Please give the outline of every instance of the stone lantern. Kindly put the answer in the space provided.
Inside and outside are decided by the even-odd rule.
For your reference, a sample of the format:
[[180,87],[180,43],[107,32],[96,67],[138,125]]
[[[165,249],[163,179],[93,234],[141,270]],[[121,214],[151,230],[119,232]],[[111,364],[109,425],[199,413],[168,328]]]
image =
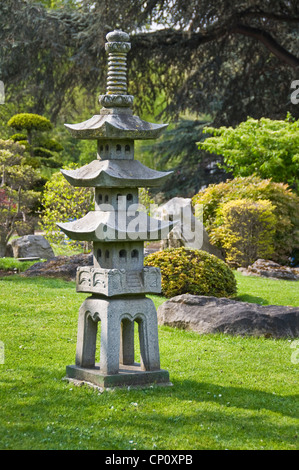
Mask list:
[[[117,29],[107,35],[108,68],[107,93],[98,97],[102,107],[99,114],[84,122],[73,125],[66,125],[73,137],[80,139],[97,139],[97,159],[77,170],[62,170],[63,175],[71,185],[78,187],[94,187],[95,208],[81,219],[58,225],[65,234],[72,239],[93,242],[93,266],[77,268],[76,291],[91,294],[83,303],[79,312],[78,333],[75,365],[66,366],[67,378],[88,382],[103,387],[109,387],[150,384],[170,384],[168,371],[160,369],[157,314],[153,301],[145,294],[161,292],[161,271],[154,267],[144,267],[144,242],[165,238],[173,226],[171,222],[162,221],[149,217],[146,212],[138,209],[138,187],[158,187],[170,174],[148,168],[134,158],[134,140],[139,139],[153,139],[158,137],[166,126],[145,122],[132,113],[133,96],[127,94],[127,77],[126,56],[131,47],[128,34]],[[134,362],[134,326],[136,322],[138,326],[141,364]],[[100,361],[96,362],[96,347],[99,322],[100,326]]]

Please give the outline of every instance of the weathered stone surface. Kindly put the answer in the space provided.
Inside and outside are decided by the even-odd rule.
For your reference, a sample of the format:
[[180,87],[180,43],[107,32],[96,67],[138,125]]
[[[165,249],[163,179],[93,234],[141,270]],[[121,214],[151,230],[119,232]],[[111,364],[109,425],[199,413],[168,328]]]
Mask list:
[[154,267],[144,267],[139,270],[111,269],[105,269],[92,267],[86,266],[88,267],[79,267],[77,271],[76,284],[76,291],[108,296],[109,297],[113,296],[152,293],[161,293],[161,274],[159,269]]
[[53,251],[48,241],[41,235],[28,235],[12,240],[11,245],[13,250],[13,254],[15,258],[32,258],[37,257],[43,259],[50,259],[55,256]]
[[106,159],[100,160],[97,159],[86,165],[78,169],[72,170],[61,170],[61,172],[70,184],[76,187],[132,188],[141,187],[157,187],[173,172],[163,172],[151,169],[145,166],[137,160],[131,160],[127,159],[121,160],[110,160]]
[[107,138],[120,139],[128,138],[136,140],[154,139],[158,138],[167,126],[154,123],[149,123],[140,119],[138,116],[131,115],[127,113],[115,114],[107,114],[102,113],[78,124],[65,124],[73,137],[80,139],[103,139]]
[[[160,288],[160,271],[143,268],[144,241],[164,239],[174,224],[151,218],[143,211],[138,210],[138,187],[157,187],[169,174],[152,170],[134,160],[134,139],[152,139],[158,137],[167,126],[146,122],[134,115],[129,107],[134,97],[127,94],[126,55],[130,47],[129,36],[118,29],[108,34],[105,49],[109,52],[108,61],[107,94],[100,97],[100,103],[105,106],[99,113],[81,124],[65,125],[75,138],[98,140],[97,160],[77,170],[62,170],[63,175],[74,186],[95,188],[95,210],[72,222],[57,225],[72,239],[93,242],[93,254],[86,268],[80,266],[77,272],[77,291],[92,293],[82,304],[79,312],[76,363],[66,369],[68,378],[88,382],[104,387],[156,382],[169,383],[168,373],[160,370],[157,312],[153,301],[145,296],[145,292],[157,292]],[[141,359],[137,369],[134,359],[134,326],[136,322],[138,326]],[[101,321],[100,344],[100,364],[96,365],[97,325]]]
[[98,363],[94,368],[85,368],[74,365],[66,366],[67,378],[78,381],[81,386],[81,383],[93,384],[101,388],[128,387],[132,387],[145,386],[150,384],[153,385],[158,385],[171,386],[172,384],[169,379],[169,372],[162,369],[151,371],[142,370],[139,364],[127,365],[120,364],[118,373],[109,375],[102,373],[102,372]]
[[299,280],[299,268],[291,268],[286,266],[282,266],[270,260],[259,259],[252,265],[245,268],[238,268],[238,271],[245,275],[259,276],[279,279],[292,280],[294,281]]
[[78,254],[80,255],[66,256],[59,256],[45,262],[38,262],[22,273],[23,276],[28,277],[40,276],[49,277],[63,278],[67,280],[75,280],[76,276],[77,268],[80,266],[93,266],[93,254]]
[[173,229],[169,234],[167,238],[163,240],[161,247],[162,249],[169,248],[176,248],[182,246],[205,251],[216,256],[221,259],[223,259],[221,251],[210,243],[208,234],[202,222],[193,215],[191,203],[191,199],[189,198],[174,197],[166,203],[155,210],[154,215],[163,220],[168,220],[177,222]]
[[129,241],[135,240],[135,241],[158,240],[165,238],[173,226],[173,222],[162,221],[148,216],[145,212],[127,212],[103,211],[98,210],[91,211],[81,218],[72,222],[62,223],[57,223],[57,226],[70,238],[75,240],[100,242],[103,241],[107,242]]
[[79,312],[78,331],[76,355],[76,366],[90,368],[95,367],[95,361],[97,330],[97,323],[101,321],[100,369],[103,374],[118,374],[120,362],[125,365],[134,365],[134,321],[138,323],[140,343],[141,369],[151,371],[160,369],[160,362],[158,338],[158,328],[156,308],[152,300],[145,297],[135,298],[137,297],[112,299],[92,296],[86,299],[81,306]]
[[261,306],[257,304],[236,301],[224,298],[219,298],[184,294],[172,298],[161,305],[158,309],[158,321],[160,325],[165,325],[195,331],[201,334],[216,333],[220,332],[235,335],[261,336],[277,338],[282,338],[289,337],[294,338],[299,336],[299,307],[273,306]]

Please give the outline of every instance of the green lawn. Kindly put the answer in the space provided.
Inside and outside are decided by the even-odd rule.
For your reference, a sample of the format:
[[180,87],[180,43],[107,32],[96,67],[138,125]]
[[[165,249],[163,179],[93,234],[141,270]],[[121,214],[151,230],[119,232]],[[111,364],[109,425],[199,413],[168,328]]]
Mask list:
[[[161,366],[169,371],[173,386],[99,392],[86,386],[78,387],[64,380],[65,366],[74,363],[76,344],[78,308],[87,295],[75,293],[75,283],[59,280],[21,278],[17,275],[0,278],[0,340],[4,347],[5,355],[0,368],[0,449],[113,449],[185,450],[206,449],[298,449],[298,366],[291,358],[293,352],[291,339],[280,340],[222,335],[203,335],[165,327],[159,327]],[[299,305],[299,283],[247,278],[237,274],[240,299],[289,305]],[[159,297],[152,297],[157,305],[165,299]]]
[[249,276],[245,276],[238,272],[234,272],[237,280],[238,295],[236,297],[237,300],[241,300],[245,302],[251,302],[263,305],[280,305],[299,306],[299,281],[294,281],[280,280]]

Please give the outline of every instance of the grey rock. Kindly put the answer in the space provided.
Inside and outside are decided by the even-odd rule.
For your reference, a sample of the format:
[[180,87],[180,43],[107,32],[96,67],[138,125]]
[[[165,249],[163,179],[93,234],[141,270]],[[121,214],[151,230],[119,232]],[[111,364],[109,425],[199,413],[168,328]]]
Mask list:
[[299,268],[291,268],[286,266],[282,266],[270,260],[259,259],[252,264],[246,268],[238,268],[238,270],[244,275],[260,276],[264,277],[280,279],[296,281],[299,280]]
[[78,254],[80,255],[66,256],[57,256],[52,259],[45,262],[40,262],[36,263],[20,275],[27,277],[41,276],[54,278],[63,278],[67,280],[75,280],[76,276],[77,268],[80,266],[93,266],[93,254]]
[[25,236],[12,240],[11,244],[13,252],[13,256],[16,258],[33,258],[37,257],[43,259],[50,259],[55,256],[50,244],[43,235],[25,235]]
[[250,336],[261,336],[277,338],[284,338],[288,337],[295,338],[299,336],[299,307],[276,306],[276,305],[263,306],[256,304],[236,301],[225,298],[221,298],[184,294],[169,299],[158,308],[158,321],[160,325],[165,325],[194,331],[201,334],[218,333],[225,333],[233,335]]

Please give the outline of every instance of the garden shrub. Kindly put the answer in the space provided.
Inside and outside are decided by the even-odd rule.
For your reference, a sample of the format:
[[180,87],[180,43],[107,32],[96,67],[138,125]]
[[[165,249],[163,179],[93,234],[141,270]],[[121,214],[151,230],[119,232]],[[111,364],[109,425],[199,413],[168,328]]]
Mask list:
[[229,201],[238,199],[247,198],[257,201],[264,200],[268,200],[275,206],[274,213],[277,219],[276,230],[274,237],[274,251],[270,259],[280,263],[287,263],[292,251],[299,247],[299,196],[292,192],[288,185],[281,183],[276,183],[268,179],[262,179],[257,176],[253,175],[248,177],[239,177],[217,184],[210,185],[206,188],[195,195],[192,199],[192,203],[195,208],[195,215],[197,215],[196,205],[203,210],[203,223],[210,237],[211,243],[221,247],[221,244],[217,235],[217,229],[221,223],[219,216],[219,207]]
[[13,116],[8,122],[8,126],[9,126],[18,130],[22,130],[26,129],[28,131],[34,130],[45,131],[51,130],[53,126],[50,121],[46,118],[37,114],[29,113],[21,113]]
[[274,244],[273,240],[276,226],[276,218],[274,214],[274,207],[270,201],[264,200],[256,201],[249,199],[237,199],[239,200],[228,201],[219,208],[219,217],[221,222],[215,231],[226,253],[226,262],[233,267],[246,267],[254,262],[259,258],[264,258],[268,259],[272,254],[274,250]]
[[13,140],[14,142],[23,141],[27,139],[27,138],[26,134],[18,133],[13,135],[10,138],[10,140]]
[[167,249],[150,254],[145,258],[144,265],[159,267],[161,271],[162,281],[162,294],[168,298],[178,295],[187,293],[195,295],[203,295],[219,297],[229,297],[236,294],[236,281],[233,272],[227,264],[215,256],[201,250],[189,249],[184,247]]
[[[71,220],[78,219],[86,215],[94,207],[93,198],[93,192],[91,188],[77,187],[70,185],[60,171],[52,175],[50,180],[46,183],[42,201],[44,210],[41,215],[41,220],[40,225],[50,243],[60,243],[65,241],[66,237],[64,233],[57,226],[57,222],[67,222]],[[77,247],[79,243],[75,240],[69,240],[69,247]]]

